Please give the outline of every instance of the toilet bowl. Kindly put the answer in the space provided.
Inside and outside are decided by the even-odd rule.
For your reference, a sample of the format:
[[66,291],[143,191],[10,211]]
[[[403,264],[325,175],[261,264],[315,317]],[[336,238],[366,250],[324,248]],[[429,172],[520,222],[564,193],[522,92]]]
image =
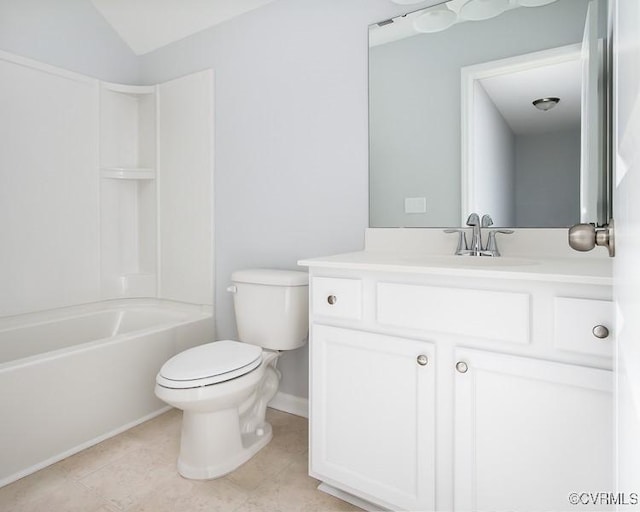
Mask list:
[[232,276],[235,309],[240,341],[224,340],[203,344],[176,355],[165,363],[156,377],[155,395],[170,405],[183,410],[183,416],[178,471],[184,477],[194,479],[208,479],[220,477],[232,471],[248,460],[272,439],[272,427],[265,421],[266,407],[277,391],[281,375],[275,366],[282,350],[290,350],[305,344],[308,328],[308,278],[306,273],[290,271],[255,269],[235,272]]
[[[276,393],[280,377],[275,365],[279,353],[271,351],[263,351],[260,347],[229,340],[224,340],[199,346],[181,353],[167,362],[157,376],[155,393],[158,397],[170,405],[183,410],[183,419],[178,470],[184,477],[194,479],[207,479],[223,476],[248,460],[272,439],[271,427],[264,421],[267,403]],[[196,372],[192,368],[205,369],[207,361],[211,361],[213,370],[207,372]]]

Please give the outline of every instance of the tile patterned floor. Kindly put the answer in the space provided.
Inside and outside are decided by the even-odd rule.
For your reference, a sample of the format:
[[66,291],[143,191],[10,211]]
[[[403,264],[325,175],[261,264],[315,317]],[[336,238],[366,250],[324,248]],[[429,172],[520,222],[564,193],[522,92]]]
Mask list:
[[178,452],[181,412],[174,410],[0,489],[0,512],[179,512],[310,512],[355,511],[361,510],[317,490],[318,482],[307,475],[308,447],[307,419],[269,409],[267,417],[274,430],[274,439],[250,461],[223,478],[206,481],[187,480],[179,476],[175,466]]

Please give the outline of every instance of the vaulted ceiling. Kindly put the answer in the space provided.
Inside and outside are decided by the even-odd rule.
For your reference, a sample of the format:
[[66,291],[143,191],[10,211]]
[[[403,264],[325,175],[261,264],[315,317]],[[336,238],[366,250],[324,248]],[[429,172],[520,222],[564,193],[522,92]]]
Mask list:
[[136,55],[144,54],[244,13],[260,7],[275,0],[91,0],[93,4]]

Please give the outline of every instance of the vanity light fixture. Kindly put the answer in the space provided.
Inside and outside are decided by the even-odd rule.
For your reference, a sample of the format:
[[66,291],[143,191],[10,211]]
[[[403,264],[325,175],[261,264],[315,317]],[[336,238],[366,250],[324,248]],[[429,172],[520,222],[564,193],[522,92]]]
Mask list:
[[460,8],[460,17],[466,20],[477,21],[488,19],[497,16],[505,11],[509,6],[509,0],[469,0]]
[[432,33],[445,30],[455,23],[457,19],[456,13],[449,9],[446,4],[442,4],[433,8],[425,10],[421,15],[414,19],[413,24],[414,29],[418,32],[425,33]]
[[544,111],[548,111],[555,107],[559,103],[560,99],[556,97],[547,97],[545,98],[540,98],[533,101],[532,104],[539,110]]
[[547,5],[556,1],[557,0],[518,0],[519,5],[525,7],[537,7]]

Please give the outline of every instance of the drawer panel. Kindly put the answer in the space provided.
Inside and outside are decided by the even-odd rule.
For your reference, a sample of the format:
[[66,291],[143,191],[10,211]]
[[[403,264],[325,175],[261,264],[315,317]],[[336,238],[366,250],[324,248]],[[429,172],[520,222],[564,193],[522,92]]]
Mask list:
[[[554,302],[554,344],[556,348],[578,353],[612,357],[614,336],[613,332],[614,320],[613,302],[606,300],[555,297]],[[596,337],[593,332],[594,327],[599,325],[606,327],[609,331],[609,335],[603,339]]]
[[314,277],[312,280],[312,309],[314,315],[318,315],[335,318],[357,320],[361,319],[362,313],[362,281],[359,279],[337,278]]
[[389,283],[377,283],[377,319],[380,324],[391,326],[403,327],[526,344],[530,339],[530,296],[526,293],[504,292],[424,286]]

